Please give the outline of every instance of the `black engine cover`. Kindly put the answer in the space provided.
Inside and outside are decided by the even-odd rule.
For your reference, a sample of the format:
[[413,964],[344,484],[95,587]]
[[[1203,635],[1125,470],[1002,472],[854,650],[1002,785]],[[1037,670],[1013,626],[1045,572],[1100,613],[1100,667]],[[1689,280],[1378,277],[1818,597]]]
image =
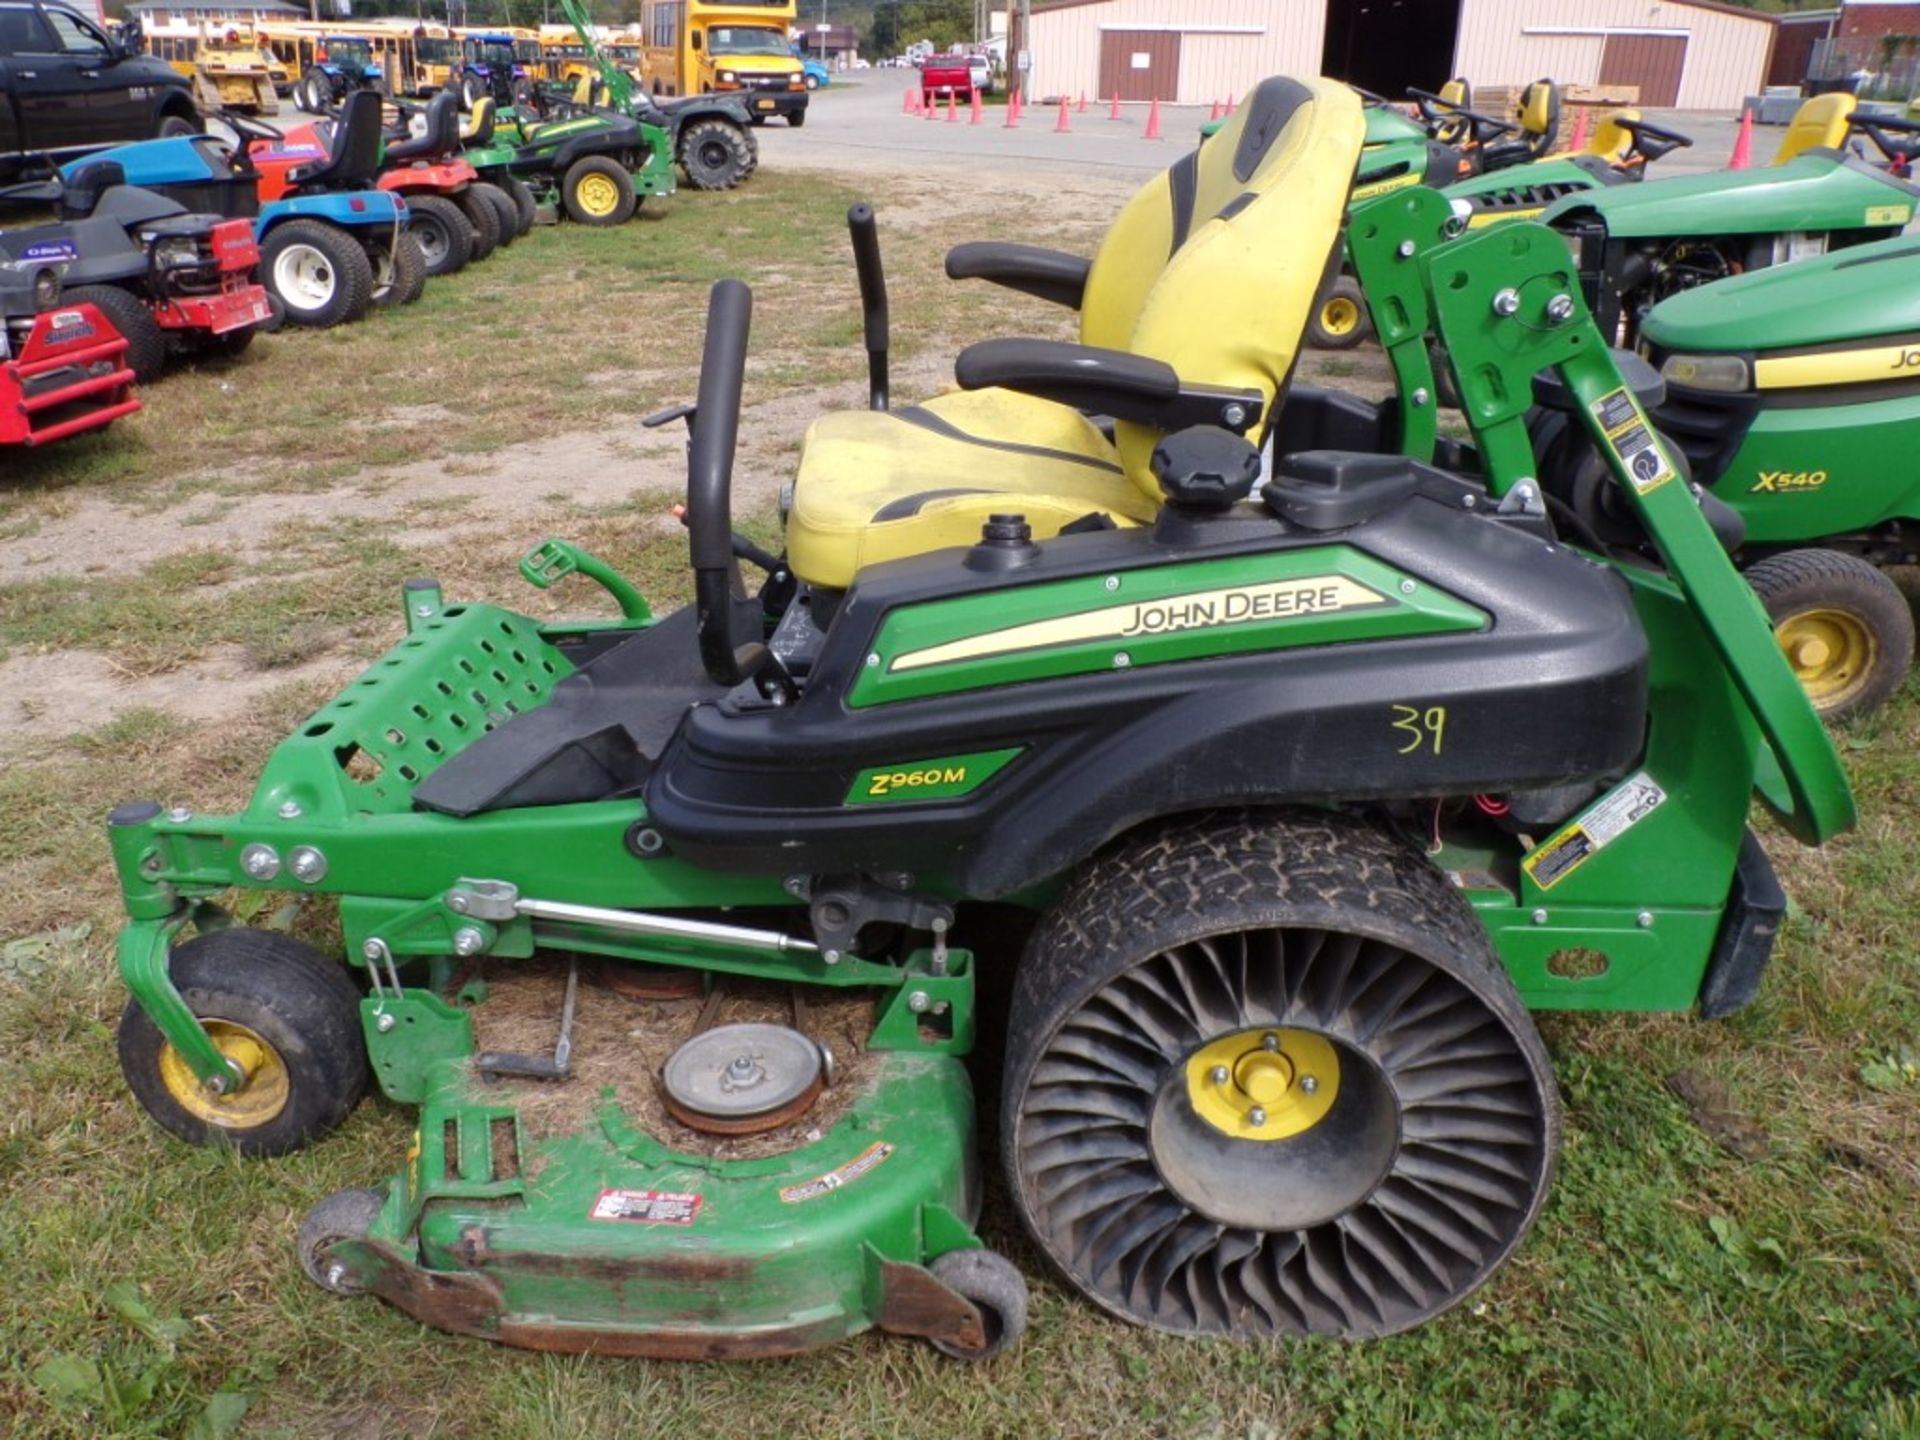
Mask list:
[[[1003,574],[966,570],[954,550],[866,569],[835,615],[802,696],[789,706],[766,706],[748,689],[692,709],[653,771],[644,794],[654,822],[680,855],[707,866],[792,875],[905,870],[971,898],[1006,897],[1064,870],[1129,828],[1157,816],[1219,805],[1435,797],[1567,784],[1621,773],[1637,759],[1644,739],[1648,649],[1624,580],[1608,568],[1460,503],[1460,497],[1420,494],[1347,531],[1311,533],[1265,515],[1064,536],[1045,542],[1035,563]],[[1479,629],[1311,644],[1116,669],[856,707],[847,703],[889,612],[965,592],[993,595],[1076,576],[1128,577],[1148,566],[1346,546],[1479,609],[1488,619]],[[847,803],[861,770],[1015,747],[1022,753],[981,786],[958,798],[873,805]]]

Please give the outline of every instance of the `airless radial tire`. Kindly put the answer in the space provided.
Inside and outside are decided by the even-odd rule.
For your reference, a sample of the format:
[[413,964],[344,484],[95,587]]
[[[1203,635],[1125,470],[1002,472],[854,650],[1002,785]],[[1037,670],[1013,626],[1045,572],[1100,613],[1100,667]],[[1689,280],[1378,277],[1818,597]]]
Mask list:
[[1248,1337],[1309,1334],[1376,1336],[1412,1327],[1459,1302],[1506,1260],[1537,1216],[1559,1145],[1557,1101],[1545,1048],[1471,908],[1442,874],[1399,838],[1336,812],[1276,811],[1201,815],[1123,843],[1088,864],[1036,929],[1016,982],[1007,1050],[1002,1139],[1014,1199],[1039,1243],[1080,1290],[1118,1316],[1168,1331]]

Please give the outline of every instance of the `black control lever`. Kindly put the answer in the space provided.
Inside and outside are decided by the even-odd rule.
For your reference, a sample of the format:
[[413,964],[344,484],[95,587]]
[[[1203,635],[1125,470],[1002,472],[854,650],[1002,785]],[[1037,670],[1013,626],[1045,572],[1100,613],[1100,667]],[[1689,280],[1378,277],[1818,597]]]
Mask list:
[[884,412],[889,406],[889,326],[888,299],[873,207],[863,200],[850,207],[847,218],[855,262],[863,315],[864,342],[868,354],[870,409]]

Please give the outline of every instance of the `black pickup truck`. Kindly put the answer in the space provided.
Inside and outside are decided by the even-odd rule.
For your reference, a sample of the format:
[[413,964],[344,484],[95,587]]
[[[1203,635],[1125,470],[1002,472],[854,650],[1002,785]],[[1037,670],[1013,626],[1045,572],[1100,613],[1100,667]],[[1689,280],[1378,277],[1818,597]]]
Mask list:
[[141,54],[138,33],[110,36],[88,17],[59,4],[27,0],[0,0],[0,180],[18,174],[30,159],[45,157],[57,164],[88,149],[200,130],[189,81],[160,59]]

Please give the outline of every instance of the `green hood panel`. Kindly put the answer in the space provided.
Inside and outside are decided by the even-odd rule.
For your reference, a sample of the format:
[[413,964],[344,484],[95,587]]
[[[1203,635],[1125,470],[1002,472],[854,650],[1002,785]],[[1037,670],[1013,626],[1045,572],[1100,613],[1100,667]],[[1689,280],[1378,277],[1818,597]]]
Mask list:
[[1806,154],[1780,166],[1647,181],[1564,198],[1540,218],[1553,225],[1589,210],[1603,218],[1611,236],[1618,239],[1870,229],[1899,229],[1913,218],[1917,192],[1885,173],[1825,154]]
[[1920,236],[1905,235],[1786,265],[1766,268],[1678,294],[1653,308],[1642,323],[1642,337],[1664,350],[1694,353],[1770,351],[1880,336],[1920,333]]

